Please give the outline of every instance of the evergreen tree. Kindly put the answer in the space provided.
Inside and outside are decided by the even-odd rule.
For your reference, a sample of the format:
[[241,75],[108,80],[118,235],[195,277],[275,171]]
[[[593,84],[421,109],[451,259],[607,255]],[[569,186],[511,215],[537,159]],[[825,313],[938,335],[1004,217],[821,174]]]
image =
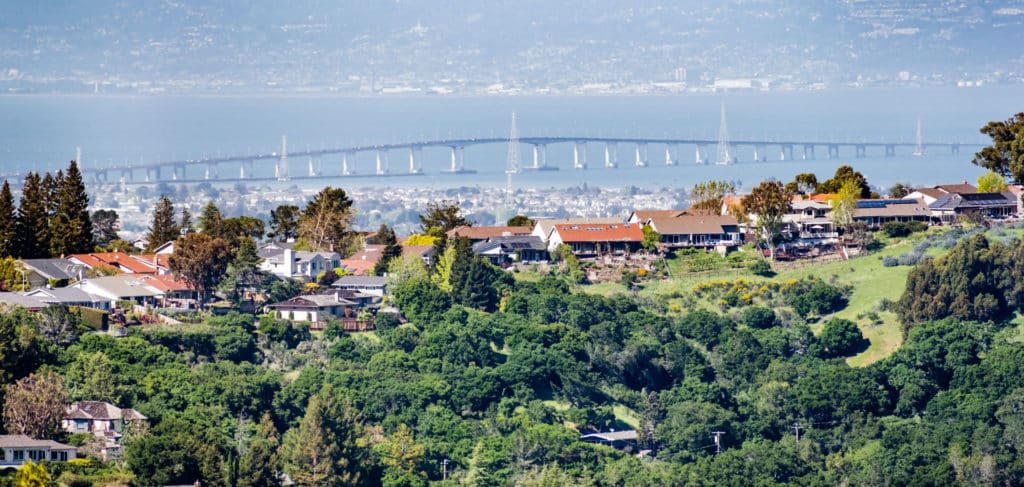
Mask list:
[[89,198],[79,170],[75,161],[70,162],[66,175],[58,173],[56,194],[53,201],[54,212],[51,219],[50,230],[51,234],[50,243],[50,254],[56,256],[80,253],[87,253],[92,250],[93,242],[92,224],[88,210]]
[[402,248],[399,244],[393,229],[382,223],[377,233],[376,240],[379,245],[383,245],[381,256],[374,269],[374,274],[379,276],[384,274],[393,259],[401,256],[402,252]]
[[264,279],[264,274],[260,271],[259,266],[261,259],[258,255],[254,240],[246,235],[239,238],[239,245],[234,257],[228,268],[226,277],[222,282],[221,290],[233,296],[235,300],[242,300],[245,291],[254,291]]
[[93,211],[91,218],[93,233],[94,245],[101,247],[105,247],[114,241],[119,239],[118,231],[120,230],[119,223],[119,214],[114,210],[101,210]]
[[298,426],[289,430],[285,435],[282,447],[282,457],[284,470],[298,486],[336,485],[333,473],[333,459],[337,456],[338,450],[326,426],[321,402],[319,396],[312,396],[308,402],[305,414]]
[[279,458],[278,451],[280,444],[277,431],[268,413],[264,413],[257,428],[256,435],[252,439],[248,449],[244,453],[239,462],[237,487],[268,487],[280,485],[278,477],[279,471]]
[[355,215],[352,206],[352,201],[343,189],[339,188],[326,187],[307,204],[298,220],[299,224],[298,230],[299,236],[305,239],[314,249],[337,252],[341,253],[345,248],[346,241],[351,235],[349,227]]
[[192,223],[191,214],[187,206],[182,207],[179,227],[180,233],[185,234],[192,232]]
[[25,179],[17,214],[16,231],[19,248],[17,255],[22,258],[41,258],[49,256],[49,233],[46,197],[42,187],[42,180],[37,173],[29,173]]
[[455,301],[467,307],[484,311],[493,311],[497,304],[498,298],[494,283],[496,278],[493,272],[493,266],[482,257],[478,256],[470,259],[466,270],[459,279],[453,291]]
[[271,211],[270,231],[268,238],[284,241],[298,237],[298,220],[300,213],[299,207],[292,205],[281,205]]
[[201,231],[206,234],[215,237],[223,237],[222,227],[224,219],[223,215],[220,210],[214,202],[210,199],[203,209],[199,219],[199,226]]
[[8,181],[4,180],[0,194],[0,258],[14,255],[17,251],[16,246],[17,241],[16,224],[16,210],[14,205],[13,196]]
[[169,241],[176,240],[179,236],[180,230],[174,216],[174,206],[170,199],[165,196],[161,196],[154,208],[154,213],[151,225],[146,235],[147,245],[146,251],[150,252],[157,247]]

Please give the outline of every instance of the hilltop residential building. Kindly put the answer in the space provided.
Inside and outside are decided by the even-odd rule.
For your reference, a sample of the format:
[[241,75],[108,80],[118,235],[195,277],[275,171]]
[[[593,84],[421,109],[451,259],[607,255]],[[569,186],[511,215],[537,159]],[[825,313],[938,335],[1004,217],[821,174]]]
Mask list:
[[332,285],[333,288],[344,290],[356,291],[362,293],[379,297],[383,297],[386,291],[386,278],[377,276],[340,276]]
[[0,469],[9,468],[17,468],[29,460],[35,462],[44,461],[68,461],[76,458],[77,448],[51,440],[36,440],[24,435],[0,435]]
[[550,237],[555,225],[562,224],[580,225],[583,224],[613,224],[622,223],[621,218],[557,218],[553,219],[538,219],[533,228],[531,234],[538,237],[548,246]]
[[19,261],[26,272],[24,276],[30,289],[45,287],[52,285],[61,287],[71,281],[82,279],[86,267],[67,259],[52,258],[50,259],[23,259]]
[[331,318],[337,318],[354,317],[359,306],[358,302],[344,298],[341,290],[328,294],[298,296],[285,301],[268,305],[266,308],[274,312],[276,318],[300,322],[309,322],[315,324],[312,328],[317,329],[323,327],[323,322]]
[[965,215],[975,215],[987,218],[1004,218],[1016,213],[1018,204],[1012,194],[1008,196],[1003,193],[950,193],[928,205],[933,216],[944,222],[953,222],[959,217]]
[[85,266],[90,269],[101,268],[107,268],[119,273],[134,274],[156,274],[158,271],[157,266],[151,262],[147,262],[125,253],[121,252],[106,252],[104,253],[74,254],[67,258],[71,261]]
[[69,433],[91,433],[95,436],[102,439],[101,454],[104,460],[119,457],[121,452],[121,440],[125,432],[132,424],[146,422],[148,418],[132,408],[121,409],[107,402],[95,401],[83,401],[70,405],[62,421],[62,428]]
[[110,303],[109,299],[90,294],[79,288],[75,287],[64,287],[62,288],[41,288],[25,293],[25,296],[37,299],[48,305],[58,305],[84,307],[106,310],[110,309]]
[[162,297],[163,293],[157,289],[149,286],[141,278],[124,275],[119,276],[112,276],[92,278],[81,281],[73,286],[89,294],[101,297],[107,300],[110,307],[115,307],[118,301],[127,300],[141,305],[156,304],[157,298]]
[[259,249],[258,255],[263,259],[258,267],[264,271],[282,278],[312,281],[322,272],[331,271],[341,267],[341,258],[339,254],[332,252],[322,252],[296,251],[280,242],[275,242]]
[[485,257],[492,263],[496,265],[506,265],[516,262],[528,263],[545,262],[549,260],[549,254],[543,241],[535,235],[526,235],[524,236],[507,236],[493,237],[473,244],[472,249],[473,253]]
[[12,292],[0,292],[0,311],[7,307],[20,307],[33,312],[40,311],[50,305],[36,298]]
[[869,228],[876,229],[888,222],[909,222],[914,221],[931,222],[932,214],[928,206],[920,199],[905,198],[901,199],[859,200],[852,216],[853,222],[865,222]]
[[736,219],[728,215],[700,215],[683,214],[675,216],[656,216],[651,218],[645,223],[661,235],[661,242],[670,248],[702,248],[706,250],[715,249],[724,254],[730,249],[742,244],[743,238]]
[[447,232],[447,238],[462,237],[469,239],[471,243],[475,243],[487,240],[494,237],[526,236],[531,234],[533,227],[525,226],[467,226],[463,225],[455,228]]
[[548,251],[555,251],[559,245],[564,244],[570,246],[574,254],[580,257],[591,257],[609,254],[614,255],[621,255],[638,251],[643,240],[643,233],[640,224],[618,222],[601,224],[592,223],[574,224],[555,224],[548,239],[547,245]]

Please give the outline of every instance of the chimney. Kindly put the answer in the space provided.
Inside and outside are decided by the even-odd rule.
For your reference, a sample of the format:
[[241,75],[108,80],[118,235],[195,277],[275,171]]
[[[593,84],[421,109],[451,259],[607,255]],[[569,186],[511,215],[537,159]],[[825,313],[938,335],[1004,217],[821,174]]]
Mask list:
[[290,275],[294,273],[294,251],[289,248],[285,248],[282,255],[283,262],[285,265],[285,269],[288,273]]

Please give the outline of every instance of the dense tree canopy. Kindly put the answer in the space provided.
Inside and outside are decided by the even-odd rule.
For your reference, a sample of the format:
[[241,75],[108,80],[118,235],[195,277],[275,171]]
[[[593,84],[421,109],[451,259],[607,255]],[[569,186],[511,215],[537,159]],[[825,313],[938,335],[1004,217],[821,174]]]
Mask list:
[[992,140],[992,144],[981,149],[973,158],[972,163],[987,169],[1012,180],[1014,184],[1024,184],[1024,112],[1014,115],[1005,121],[992,121],[980,129],[981,133],[989,136]]
[[340,188],[326,187],[314,197],[304,208],[298,220],[298,233],[313,249],[343,252],[351,233],[350,225],[355,216],[351,201],[344,190]]
[[222,239],[213,237],[203,233],[183,235],[175,242],[175,253],[168,259],[169,267],[176,277],[188,283],[197,293],[200,306],[204,303],[210,290],[221,280],[227,270],[231,256],[228,243]]

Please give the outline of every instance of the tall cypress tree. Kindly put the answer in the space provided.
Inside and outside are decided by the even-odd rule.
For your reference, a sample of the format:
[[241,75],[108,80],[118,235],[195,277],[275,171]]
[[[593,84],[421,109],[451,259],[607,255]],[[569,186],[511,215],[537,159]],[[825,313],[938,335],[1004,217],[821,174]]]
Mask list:
[[379,244],[385,246],[382,250],[380,259],[375,266],[374,273],[379,276],[384,274],[392,260],[401,256],[402,248],[399,244],[393,230],[383,223],[377,232],[376,241]]
[[199,219],[199,225],[202,232],[213,237],[224,237],[222,229],[224,218],[220,210],[211,199],[203,209]]
[[179,228],[175,219],[173,202],[166,196],[161,196],[154,208],[154,213],[152,223],[146,235],[148,253],[157,247],[169,241],[176,240],[179,236]]
[[15,245],[17,241],[15,209],[12,193],[8,181],[4,180],[0,194],[0,258],[14,255],[17,251]]
[[49,249],[48,228],[48,217],[46,203],[46,197],[42,187],[40,176],[36,173],[29,173],[25,178],[16,218],[16,230],[18,245],[17,256],[23,258],[38,258],[47,257]]
[[55,208],[50,227],[50,249],[51,255],[58,256],[79,253],[86,253],[92,250],[93,240],[92,222],[88,210],[89,198],[79,170],[75,161],[71,161],[66,174],[58,174],[57,182],[59,186],[54,199]]

